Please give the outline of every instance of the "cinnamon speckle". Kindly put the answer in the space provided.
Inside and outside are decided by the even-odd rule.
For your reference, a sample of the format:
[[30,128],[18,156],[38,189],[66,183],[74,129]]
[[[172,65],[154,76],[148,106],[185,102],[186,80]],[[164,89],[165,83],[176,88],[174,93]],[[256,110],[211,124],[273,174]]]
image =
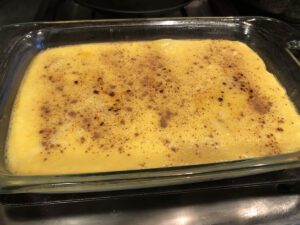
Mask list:
[[285,131],[282,129],[284,128],[279,127],[275,129],[278,131],[281,132]]
[[168,110],[166,110],[166,111],[162,113],[160,120],[160,125],[162,128],[166,128],[168,126],[168,122],[174,114],[172,113]]
[[114,92],[110,92],[109,95],[109,96],[114,97],[115,95],[115,93]]

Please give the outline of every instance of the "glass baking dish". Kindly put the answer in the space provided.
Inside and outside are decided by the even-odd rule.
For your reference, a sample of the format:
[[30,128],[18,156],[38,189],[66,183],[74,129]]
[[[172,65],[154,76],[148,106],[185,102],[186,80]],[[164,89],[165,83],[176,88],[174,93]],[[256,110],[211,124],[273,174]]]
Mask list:
[[63,22],[28,23],[5,26],[0,28],[0,156],[0,193],[59,193],[76,192],[107,191],[155,187],[215,180],[256,174],[291,168],[300,167],[300,152],[274,156],[236,161],[210,164],[129,171],[49,176],[17,176],[10,173],[5,166],[5,145],[11,109],[19,86],[25,71],[28,65],[36,54],[46,48],[81,43],[146,40],[166,38],[181,39],[224,39],[241,41],[247,44],[258,53],[265,62],[269,71],[273,73],[286,89],[289,96],[296,106],[297,110],[300,111],[300,66],[292,51],[300,49],[300,34],[284,23],[273,19],[256,17],[247,17],[241,18],[233,17],[231,18],[177,18],[110,20]]

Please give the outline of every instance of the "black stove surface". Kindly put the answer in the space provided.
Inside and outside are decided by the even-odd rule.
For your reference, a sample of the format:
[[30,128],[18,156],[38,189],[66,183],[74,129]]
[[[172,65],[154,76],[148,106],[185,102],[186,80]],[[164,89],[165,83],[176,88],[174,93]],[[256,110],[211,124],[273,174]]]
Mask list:
[[[239,178],[213,182],[161,188],[115,192],[75,194],[34,194],[0,195],[0,225],[13,225],[42,224],[47,225],[64,224],[128,224],[132,225],[139,224],[185,225],[192,224],[252,224],[293,225],[300,224],[300,169],[294,169],[247,177]],[[72,0],[0,0],[0,25],[16,23],[39,21],[80,20],[86,19],[160,17],[214,16],[239,16],[250,15],[269,16],[285,20],[300,30],[299,22],[287,18],[283,13],[277,14],[259,9],[252,4],[247,4],[247,0],[242,1],[234,0],[195,0],[185,6],[174,10],[147,14],[130,14],[112,13],[97,10],[77,4]]]
[[300,169],[294,169],[247,177],[214,182],[180,186],[129,191],[123,192],[90,193],[80,194],[22,194],[1,196],[0,217],[0,224],[6,225],[17,224],[23,225],[32,224],[43,224],[47,225],[62,224],[166,224],[182,225],[195,224],[264,224],[293,225],[300,224],[300,190],[299,175]]
[[[8,24],[38,21],[59,21],[72,20],[95,19],[137,18],[146,17],[161,17],[212,16],[266,16],[284,20],[296,25],[300,23],[300,12],[298,16],[300,9],[300,2],[289,0],[284,4],[279,2],[286,2],[281,0],[275,0],[276,4],[271,5],[271,1],[265,0],[260,2],[266,2],[263,6],[257,4],[261,1],[241,0],[193,0],[186,5],[172,10],[164,11],[153,13],[116,13],[99,10],[78,4],[75,0],[28,0],[24,1],[14,0],[0,0],[0,25],[4,25]],[[294,5],[297,16],[290,16],[288,13]],[[264,6],[266,10],[260,9]]]
[[118,225],[116,224],[129,225],[134,225],[138,224],[149,225],[155,224],[180,225],[200,224],[202,225],[221,224],[225,225],[238,224],[291,225],[295,225],[300,223],[300,197],[297,191],[288,193],[280,192],[273,186],[262,187],[225,189],[214,190],[213,192],[208,190],[166,194],[127,196],[122,197],[84,200],[71,203],[62,203],[38,205],[16,206],[0,206],[0,224],[7,225],[52,225],[61,224],[66,225],[89,224]]

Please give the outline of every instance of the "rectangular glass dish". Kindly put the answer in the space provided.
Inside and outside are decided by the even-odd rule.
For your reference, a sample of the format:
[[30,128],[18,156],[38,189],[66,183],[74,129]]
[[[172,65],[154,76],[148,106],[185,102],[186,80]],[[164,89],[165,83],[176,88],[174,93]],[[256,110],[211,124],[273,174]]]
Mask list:
[[17,176],[10,173],[5,167],[5,145],[12,107],[19,87],[26,69],[36,54],[47,48],[75,44],[122,41],[154,40],[163,38],[180,39],[219,39],[234,40],[244,42],[256,52],[265,62],[268,70],[275,75],[281,84],[285,88],[290,99],[294,103],[299,113],[300,107],[300,70],[299,63],[292,52],[299,49],[300,43],[300,34],[284,23],[273,19],[249,17],[239,18],[180,18],[146,19],[112,20],[66,22],[32,23],[11,25],[0,28],[0,149],[0,193],[57,193],[120,190],[164,186],[214,180],[237,177],[291,168],[300,167],[300,152],[267,157],[211,164],[127,171],[83,174],[40,176]]

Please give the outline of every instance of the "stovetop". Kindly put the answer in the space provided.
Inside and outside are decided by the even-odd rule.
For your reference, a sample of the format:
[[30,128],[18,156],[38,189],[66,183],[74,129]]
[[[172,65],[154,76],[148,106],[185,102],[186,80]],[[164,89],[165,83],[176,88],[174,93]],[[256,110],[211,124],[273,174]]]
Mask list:
[[93,199],[70,203],[60,203],[43,205],[19,206],[0,206],[0,224],[7,225],[52,225],[61,224],[65,225],[90,224],[115,225],[119,224],[126,225],[134,225],[139,224],[148,225],[152,224],[173,225],[182,225],[199,224],[204,225],[221,224],[225,225],[238,224],[291,225],[295,225],[300,223],[300,196],[295,193],[278,193],[278,189],[273,186],[268,187],[242,188],[238,188],[225,190],[223,189],[211,191],[192,191],[174,194],[135,196],[125,197],[109,198],[98,200]]
[[[182,225],[199,224],[204,225],[221,224],[226,225],[237,224],[294,225],[300,224],[300,185],[298,181],[300,169],[269,173],[269,174],[215,182],[214,185],[206,183],[144,190],[135,190],[123,192],[105,193],[97,193],[58,195],[33,195],[1,196],[1,201],[6,204],[0,206],[0,224],[7,225],[29,225],[42,224],[47,225],[64,224],[101,224],[106,225],[128,224],[132,225],[139,224],[161,224]],[[273,182],[268,182],[271,175]],[[283,182],[282,177],[288,178]]]
[[[147,224],[175,225],[205,224],[252,224],[293,225],[300,224],[300,169],[293,169],[248,177],[212,182],[189,185],[151,189],[100,193],[72,194],[32,194],[4,195],[0,196],[0,225],[29,225],[42,224],[47,225],[62,224],[66,225],[89,224],[120,224],[124,225]],[[46,21],[116,18],[167,17],[210,16],[245,16],[250,15],[269,16],[281,19],[286,19],[286,17],[261,10],[250,4],[243,3],[237,0],[195,0],[185,6],[171,11],[148,14],[130,14],[110,13],[89,8],[78,4],[71,0],[0,0],[0,25],[25,22]],[[285,20],[300,31],[299,22]]]
[[[101,11],[81,5],[75,2],[75,0],[28,0],[24,1],[14,0],[0,0],[0,25],[4,25],[8,24],[38,21],[61,21],[70,20],[103,19],[131,18],[152,17],[186,17],[205,16],[209,17],[220,16],[266,16],[284,20],[296,26],[300,24],[300,14],[296,12],[300,11],[300,4],[299,2],[291,0],[286,1],[278,0],[273,1],[277,4],[271,5],[272,1],[265,0],[261,1],[241,0],[194,0],[183,7],[177,8],[173,10],[146,14],[144,13],[130,13],[126,14]],[[290,10],[294,5],[296,14],[296,16],[290,16],[286,11]],[[266,8],[272,8],[267,10],[261,10],[262,6]],[[254,4],[259,5],[259,2],[262,2],[259,7]],[[252,5],[248,3],[252,1]],[[284,4],[280,2],[287,2]]]

